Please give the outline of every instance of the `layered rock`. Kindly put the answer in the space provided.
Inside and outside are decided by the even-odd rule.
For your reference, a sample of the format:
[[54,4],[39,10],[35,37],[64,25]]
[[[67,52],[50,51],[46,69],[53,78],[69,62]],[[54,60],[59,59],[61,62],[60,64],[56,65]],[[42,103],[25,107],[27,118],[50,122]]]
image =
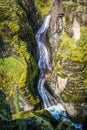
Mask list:
[[53,53],[54,51],[53,58],[53,62],[52,64],[53,68],[53,72],[49,79],[47,79],[48,85],[51,90],[51,94],[52,92],[56,97],[60,97],[60,100],[63,104],[69,115],[73,117],[79,122],[85,122],[87,118],[87,100],[86,102],[87,96],[87,89],[86,80],[87,80],[86,76],[87,72],[87,68],[86,64],[87,60],[86,61],[87,54],[86,49],[87,51],[87,37],[86,39],[87,31],[87,16],[86,18],[87,12],[86,14],[87,7],[82,5],[81,3],[79,6],[79,4],[69,1],[65,2],[63,2],[64,16],[64,22],[63,20],[64,26],[63,30],[60,37],[57,34],[58,43],[54,44],[52,44],[53,48]]

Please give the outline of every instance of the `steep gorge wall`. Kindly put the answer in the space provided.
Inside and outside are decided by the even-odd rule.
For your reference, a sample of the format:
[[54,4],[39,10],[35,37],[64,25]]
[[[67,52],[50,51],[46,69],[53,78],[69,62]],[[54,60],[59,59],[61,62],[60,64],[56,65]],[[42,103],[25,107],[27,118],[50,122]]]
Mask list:
[[12,111],[14,111],[18,112],[19,110],[19,103],[18,105],[19,99],[19,93],[29,104],[34,106],[39,103],[39,99],[37,95],[36,84],[36,79],[38,75],[38,68],[34,57],[32,56],[37,54],[35,54],[36,44],[35,36],[34,32],[37,28],[39,23],[38,22],[38,13],[36,10],[34,1],[28,0],[24,1],[26,0],[10,0],[1,0],[0,3],[0,89],[4,90],[7,97],[11,105]]
[[[55,42],[51,43],[51,44],[53,51],[53,63],[52,61],[53,72],[49,79],[47,79],[47,81],[48,85],[51,90],[51,91],[56,97],[60,97],[60,100],[62,100],[63,104],[69,115],[73,117],[78,121],[84,122],[87,118],[87,100],[86,102],[87,96],[87,65],[86,67],[87,59],[87,37],[86,39],[87,31],[87,6],[84,4],[79,4],[75,2],[69,1],[65,1],[67,2],[63,2],[64,17],[63,20],[63,30],[61,34],[57,34],[56,37],[56,44]],[[74,34],[74,33],[78,34],[78,39],[75,39]]]

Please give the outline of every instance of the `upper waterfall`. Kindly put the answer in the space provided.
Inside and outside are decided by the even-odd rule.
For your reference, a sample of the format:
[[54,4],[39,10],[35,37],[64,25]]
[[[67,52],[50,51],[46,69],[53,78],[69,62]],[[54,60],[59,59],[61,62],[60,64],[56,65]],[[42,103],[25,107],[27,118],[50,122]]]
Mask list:
[[36,38],[39,50],[39,60],[38,65],[40,70],[46,70],[44,69],[51,70],[53,70],[51,68],[51,64],[48,52],[45,45],[41,40],[41,34],[45,32],[46,34],[46,32],[49,27],[50,19],[51,19],[51,15],[48,15],[45,20],[41,27],[38,31],[36,35]]
[[50,18],[51,20],[51,15],[48,15],[45,19],[44,23],[42,25],[38,31],[36,35],[37,38],[37,34],[40,34],[44,32],[45,31],[47,31],[45,30],[49,28]]

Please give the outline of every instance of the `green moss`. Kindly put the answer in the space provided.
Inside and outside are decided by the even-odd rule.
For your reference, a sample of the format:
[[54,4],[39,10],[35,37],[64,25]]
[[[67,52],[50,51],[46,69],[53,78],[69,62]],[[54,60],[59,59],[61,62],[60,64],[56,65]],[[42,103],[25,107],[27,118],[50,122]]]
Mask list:
[[19,60],[14,57],[10,57],[8,58],[4,58],[0,59],[0,69],[3,69],[1,70],[9,76],[12,76],[13,80],[14,78],[14,83],[18,83],[21,75],[22,75],[22,73],[24,70],[25,69],[23,63]]
[[84,52],[83,48],[79,47],[75,49],[74,49],[71,54],[71,60],[73,61],[77,61],[82,62],[84,57]]
[[[63,53],[61,54],[61,58],[65,58],[66,60],[67,57],[71,59],[73,61],[82,62],[85,54],[84,51],[85,50],[81,47],[77,46],[75,42],[74,43],[74,39],[69,37],[66,33],[63,32],[62,36],[61,37],[62,43],[61,41],[61,46]],[[66,56],[65,54],[66,52]]]
[[86,84],[87,76],[87,67],[85,66],[87,63],[87,36],[86,38],[87,32],[87,28],[82,26],[80,32],[81,30],[81,35],[79,40],[75,43],[74,39],[69,37],[66,32],[63,32],[60,38],[60,44],[56,47],[57,51],[54,52],[53,61],[53,69],[57,76],[63,77],[64,78],[68,77],[68,81],[66,87],[62,93],[60,95],[64,102],[71,102],[75,103],[75,106],[78,102],[82,103],[85,102],[86,95],[87,83]]
[[41,0],[38,1],[37,0],[35,4],[37,9],[41,14],[43,16],[45,16],[49,14],[51,9],[52,1],[53,0],[48,0],[46,3],[41,1]]
[[36,115],[34,114],[30,111],[26,111],[22,112],[24,111],[20,112],[16,114],[15,113],[12,117],[13,120],[20,118],[24,118],[33,117]]
[[[38,25],[38,19],[37,21],[38,14],[36,14],[37,12],[35,8],[34,1],[30,1],[30,0],[26,2],[23,0],[16,1],[12,0],[1,0],[0,3],[0,14],[1,12],[0,19],[0,80],[1,84],[0,85],[0,89],[4,89],[5,92],[8,100],[9,100],[10,104],[11,104],[12,112],[18,112],[18,101],[16,97],[17,97],[20,93],[22,97],[25,97],[25,99],[27,102],[28,103],[34,105],[34,106],[39,103],[39,99],[37,96],[37,91],[35,85],[36,87],[35,81],[36,83],[36,78],[38,75],[38,68],[34,58],[32,55],[32,53],[36,44],[34,32]],[[16,95],[15,90],[15,84],[17,84],[16,91],[17,89],[18,95]],[[31,16],[32,13],[32,18]]]

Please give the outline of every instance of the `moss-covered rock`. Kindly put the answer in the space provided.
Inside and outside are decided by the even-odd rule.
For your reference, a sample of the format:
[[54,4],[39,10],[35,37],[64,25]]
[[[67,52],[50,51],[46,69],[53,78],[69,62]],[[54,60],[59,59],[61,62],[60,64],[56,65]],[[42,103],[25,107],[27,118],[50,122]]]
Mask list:
[[70,24],[71,25],[71,27],[73,22],[75,15],[80,24],[87,26],[87,19],[86,21],[87,17],[87,6],[83,6],[83,4],[77,4],[76,2],[70,1],[66,1],[62,3],[64,4],[63,5],[65,16],[64,15],[65,19],[65,23],[67,28]]
[[[17,114],[13,115],[13,119],[16,120],[20,119],[18,120],[25,118],[26,122],[28,119],[28,124],[30,125],[30,129],[33,130],[33,129],[40,130],[48,130],[52,129],[53,130],[53,126],[51,124],[56,122],[55,119],[54,120],[50,113],[46,110],[40,110],[35,112],[27,111],[21,112]],[[25,126],[26,128],[26,125]]]
[[50,112],[44,109],[36,111],[32,112],[34,111],[23,111],[13,115],[13,118],[14,120],[20,118],[24,118],[33,117],[37,116],[45,120],[50,123],[51,123],[55,128],[58,123],[58,121],[53,118]]
[[[63,78],[68,78],[66,86],[61,94],[61,97],[64,102],[69,103],[73,103],[75,108],[77,109],[77,113],[81,112],[83,108],[83,112],[84,111],[86,103],[86,92],[87,94],[86,89],[87,91],[86,82],[86,70],[87,66],[85,66],[87,61],[86,58],[87,54],[86,49],[87,51],[86,43],[87,45],[86,38],[86,31],[85,33],[86,27],[84,27],[84,32],[83,30],[83,26],[81,29],[81,36],[78,42],[76,43],[75,43],[73,38],[71,38],[65,33],[62,34],[61,38],[61,42],[58,46],[58,51],[56,51],[54,55],[53,66],[55,72],[57,76],[59,76]],[[85,113],[81,114],[84,115],[84,119],[86,118],[86,114]],[[58,66],[55,66],[56,65]],[[85,105],[82,105],[83,104]]]
[[[38,13],[35,8],[34,1],[26,0],[28,1],[23,0],[21,1],[11,0],[13,1],[7,0],[8,1],[2,0],[0,2],[0,80],[1,84],[0,85],[0,89],[4,89],[7,97],[11,105],[12,110],[13,109],[15,108],[14,104],[16,104],[16,106],[18,106],[20,105],[17,105],[18,101],[13,101],[18,99],[13,97],[17,96],[16,92],[22,96],[23,97],[24,97],[28,104],[30,104],[34,106],[39,103],[39,99],[37,95],[36,84],[35,85],[36,79],[36,78],[38,75],[38,68],[35,60],[32,54],[30,53],[35,52],[34,49],[35,47],[36,49],[36,43],[35,38],[34,31],[38,26],[38,21],[37,16],[38,18]],[[33,10],[33,12],[35,13],[31,14]]]
[[49,122],[53,125],[53,126],[55,129],[58,123],[58,121],[52,117],[51,113],[47,110],[46,109],[42,109],[42,110],[35,111],[34,114],[40,117]]
[[[28,111],[20,112],[14,115],[13,114],[13,119],[12,121],[10,109],[9,105],[5,99],[5,96],[3,92],[1,90],[0,92],[0,106],[3,106],[1,107],[0,108],[0,130],[11,130],[15,129],[20,130],[35,130],[33,129],[38,130],[54,130],[56,128],[56,130],[62,130],[63,128],[65,129],[66,127],[66,129],[67,130],[73,130],[75,129],[71,129],[73,127],[70,126],[72,126],[71,124],[65,121],[66,122],[59,123],[54,119],[53,118],[50,113],[46,110],[41,110],[34,112]],[[70,129],[67,129],[68,128],[71,128]],[[55,127],[57,126],[57,128]]]
[[[63,1],[64,11],[64,28],[62,32],[58,38],[58,44],[52,44],[53,54],[53,63],[52,61],[53,72],[50,77],[47,80],[48,85],[51,90],[51,93],[55,96],[61,99],[62,99],[63,103],[64,106],[70,116],[73,116],[76,121],[84,122],[87,118],[87,113],[86,115],[87,109],[87,100],[86,102],[87,96],[87,87],[86,83],[87,75],[87,65],[86,67],[87,61],[87,37],[86,39],[87,31],[87,19],[86,15],[87,15],[86,11],[87,7],[76,3],[71,1],[65,1],[64,3]],[[73,29],[74,23],[73,25],[75,17],[79,24],[79,28],[80,34],[79,40],[75,41],[75,40],[73,37],[74,33]],[[75,25],[77,31],[78,30],[76,26]],[[80,11],[81,8],[81,13]]]
[[9,121],[1,121],[0,124],[0,130],[11,130],[15,129],[20,130],[35,130],[33,129],[38,130],[53,130],[52,125],[48,122],[37,116],[33,117],[31,117],[24,119],[20,119]]

